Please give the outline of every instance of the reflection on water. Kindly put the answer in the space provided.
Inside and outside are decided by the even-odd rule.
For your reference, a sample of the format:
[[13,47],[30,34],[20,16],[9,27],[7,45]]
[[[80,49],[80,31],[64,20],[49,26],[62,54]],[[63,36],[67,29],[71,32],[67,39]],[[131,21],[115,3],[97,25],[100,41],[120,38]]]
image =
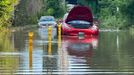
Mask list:
[[129,33],[128,35],[128,32],[125,32],[121,31],[123,32],[103,32],[100,34],[99,41],[99,45],[97,50],[94,50],[94,57],[92,61],[93,61],[92,67],[100,69],[105,69],[114,71],[125,72],[133,72],[134,70],[134,64],[133,66],[134,60],[133,61],[134,54],[133,56],[134,51],[134,47],[132,46],[134,43],[134,41]]
[[5,52],[7,52],[16,51],[14,49],[11,41],[10,38],[12,39],[11,34],[11,33],[7,31],[2,31],[4,32],[0,32],[0,51],[3,52],[1,51]]
[[[46,40],[47,42],[48,38],[48,29],[43,28],[39,28],[38,31],[38,33],[40,37],[42,40]],[[52,33],[52,38],[54,39],[56,36],[56,30],[57,29],[53,28]]]
[[[80,38],[77,36],[64,36],[62,39],[62,52],[63,50],[62,55],[63,53],[62,59],[66,59],[62,62],[66,63],[66,66],[63,67],[67,69],[64,70],[68,72],[71,71],[77,74],[79,74],[79,73],[88,74],[85,72],[91,71],[91,69],[90,65],[92,61],[91,62],[93,49],[94,47],[95,49],[98,43],[98,38],[96,37],[86,37],[82,39],[78,39]],[[76,72],[78,71],[78,73]],[[86,73],[83,73],[84,72]]]
[[[19,57],[17,57],[17,55],[16,51],[13,47],[12,41],[10,40],[12,40],[11,33],[7,31],[2,31],[4,32],[0,32],[0,74],[2,75],[6,73],[12,74],[12,73],[16,72],[17,68],[18,70],[19,62]],[[15,54],[12,53],[15,52]],[[14,55],[16,56],[11,56]]]
[[3,75],[5,74],[3,73],[7,73],[11,74],[15,72],[16,72],[17,68],[18,70],[19,62],[19,57],[15,56],[14,57],[6,55],[4,56],[0,56],[0,74]]
[[[4,33],[0,34],[0,46],[1,50],[0,51],[0,74],[16,74],[25,75],[29,74],[42,75],[54,75],[52,74],[61,75],[73,75],[71,74],[80,75],[123,75],[134,74],[134,64],[133,66],[134,60],[134,46],[133,48],[134,40],[133,35],[130,34],[129,35],[127,31],[113,32],[100,32],[100,36],[84,37],[80,38],[77,36],[62,36],[62,41],[61,39],[57,39],[56,34],[56,29],[54,29],[52,33],[53,33],[51,44],[48,43],[47,29],[30,29],[32,30],[19,31],[11,34]],[[32,59],[29,54],[29,44],[28,33],[29,31],[33,31],[35,35],[34,36],[32,42],[33,40],[32,46]],[[52,45],[51,51],[47,50],[51,47]],[[31,58],[32,60],[30,63],[29,58]],[[30,64],[30,69],[29,67]]]
[[86,56],[92,56],[89,54],[92,54],[92,49],[97,47],[98,43],[98,37],[86,37],[83,39],[79,39],[79,37],[77,36],[64,36],[62,42],[63,40],[63,45],[62,45],[64,50],[67,50],[70,56],[71,55],[74,56],[72,55],[77,56],[83,56],[81,57]]

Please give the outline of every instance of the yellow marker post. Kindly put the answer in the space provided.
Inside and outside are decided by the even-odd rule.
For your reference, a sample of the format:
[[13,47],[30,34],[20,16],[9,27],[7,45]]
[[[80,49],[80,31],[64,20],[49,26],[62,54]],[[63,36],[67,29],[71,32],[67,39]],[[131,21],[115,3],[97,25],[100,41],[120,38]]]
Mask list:
[[61,24],[58,24],[58,32],[57,30],[58,34],[58,51],[60,62],[61,65],[60,66],[61,71],[63,67],[62,66],[63,62],[62,64],[63,60],[62,62],[63,59],[61,59],[65,56],[62,56],[63,52],[62,54],[61,45]]
[[33,34],[34,36],[33,32],[30,32],[28,33],[29,39],[33,39]]
[[61,24],[59,24],[58,27],[58,51],[60,49],[61,45]]
[[29,67],[31,70],[32,66],[32,56],[33,44],[33,32],[29,32],[28,34],[29,38]]
[[52,51],[51,52],[52,46],[52,42],[51,44],[52,38],[52,26],[49,26],[48,29],[48,55],[51,55]]
[[52,53],[52,43],[50,42],[48,42],[48,55],[51,55]]
[[61,24],[58,24],[58,36],[61,36]]

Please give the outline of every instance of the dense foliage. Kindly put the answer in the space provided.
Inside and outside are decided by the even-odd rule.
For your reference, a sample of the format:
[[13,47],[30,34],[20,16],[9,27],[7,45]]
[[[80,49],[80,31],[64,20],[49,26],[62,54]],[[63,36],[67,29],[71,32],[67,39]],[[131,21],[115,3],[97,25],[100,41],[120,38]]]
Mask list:
[[47,7],[46,11],[47,9],[47,14],[50,15],[52,15],[56,17],[60,17],[63,16],[64,12],[65,14],[65,5],[62,1],[64,0],[47,0]]
[[125,28],[132,27],[134,24],[134,20],[133,22],[134,16],[134,10],[133,12],[134,6],[133,7],[134,3],[134,0],[102,0],[100,1],[99,2],[99,10],[101,10],[97,13],[99,13],[99,18],[101,22],[101,26],[99,27],[106,28]]
[[20,1],[18,0],[0,0],[0,28],[9,26],[11,23],[11,19],[14,14],[13,15],[14,10],[13,12],[14,9],[14,6]]
[[15,17],[14,24],[12,25],[17,26],[22,26],[30,24],[34,24],[38,22],[37,21],[40,17],[41,16],[47,15],[51,15],[57,18],[58,18],[64,15],[65,11],[66,10],[65,5],[63,1],[64,0],[21,0],[19,5],[18,5],[16,10],[15,13]]
[[13,26],[22,26],[34,23],[37,21],[37,13],[42,11],[40,11],[42,7],[42,0],[20,0],[20,2],[16,7],[14,19]]
[[[0,28],[10,26],[11,24],[12,23],[14,27],[15,26],[22,26],[30,24],[35,24],[40,17],[40,16],[47,15],[51,15],[57,18],[59,18],[63,16],[66,11],[66,3],[64,1],[66,0],[0,0]],[[76,2],[83,4],[81,5],[86,5],[91,6],[92,10],[93,8],[94,15],[97,15],[101,23],[100,27],[103,28],[123,28],[134,27],[134,20],[133,22],[134,16],[134,10],[133,12],[134,6],[134,0],[94,0],[95,1],[89,0],[79,0]],[[92,4],[96,1],[98,2],[94,4]],[[19,4],[16,7],[16,5],[18,2]],[[14,20],[13,24],[12,21],[12,20]],[[97,12],[96,10],[97,7]],[[72,1],[74,0],[70,0]]]
[[133,12],[134,6],[134,0],[65,0],[68,1],[70,3],[72,3],[82,5],[88,6],[92,9],[94,16],[95,17],[99,18],[99,19],[101,23],[100,28],[112,28],[114,29],[121,28],[119,29],[123,28],[134,27],[134,20],[133,22],[134,16],[134,10]]

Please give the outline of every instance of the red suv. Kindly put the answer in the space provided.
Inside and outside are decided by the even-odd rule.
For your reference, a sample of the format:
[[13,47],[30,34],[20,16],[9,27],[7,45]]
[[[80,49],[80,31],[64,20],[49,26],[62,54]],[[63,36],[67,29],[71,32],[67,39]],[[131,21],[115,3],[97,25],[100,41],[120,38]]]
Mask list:
[[92,10],[91,12],[90,8],[83,6],[76,6],[73,8],[72,9],[68,14],[65,14],[62,24],[62,34],[67,35],[82,35],[80,34],[85,35],[98,35],[99,30],[97,25],[94,25],[93,23],[93,19]]

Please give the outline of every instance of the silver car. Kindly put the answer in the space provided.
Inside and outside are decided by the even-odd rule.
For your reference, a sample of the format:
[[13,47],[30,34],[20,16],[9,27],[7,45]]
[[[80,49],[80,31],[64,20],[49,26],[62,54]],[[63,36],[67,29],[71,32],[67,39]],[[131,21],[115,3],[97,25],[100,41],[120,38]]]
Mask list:
[[55,27],[57,23],[56,22],[54,17],[52,16],[41,16],[40,20],[38,22],[39,27],[46,27],[50,26]]

